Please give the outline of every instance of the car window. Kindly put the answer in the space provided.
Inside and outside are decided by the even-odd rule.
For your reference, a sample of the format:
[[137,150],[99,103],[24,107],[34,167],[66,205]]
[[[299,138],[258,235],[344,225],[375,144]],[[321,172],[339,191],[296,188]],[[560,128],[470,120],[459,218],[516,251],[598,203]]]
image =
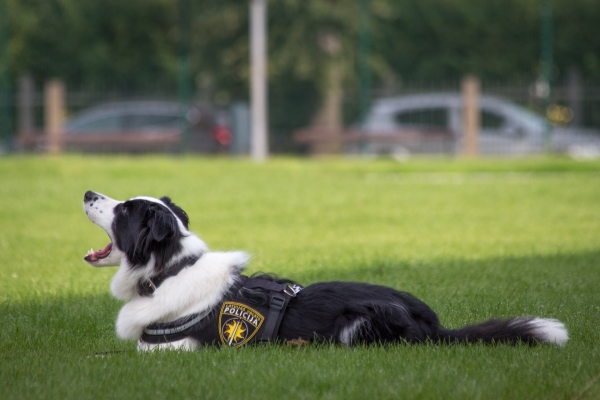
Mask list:
[[102,117],[85,122],[72,128],[73,131],[82,132],[95,132],[110,131],[117,130],[121,128],[121,116],[108,116],[106,117]]
[[505,117],[493,112],[482,110],[481,113],[481,129],[497,129],[502,128],[505,124]]
[[158,128],[177,128],[179,121],[179,116],[175,115],[153,115],[146,114],[142,115],[131,115],[126,117],[124,124],[126,128],[131,129]]
[[416,109],[398,112],[394,117],[395,121],[398,125],[419,127],[438,128],[447,128],[448,124],[448,113],[446,108],[428,108],[426,109]]

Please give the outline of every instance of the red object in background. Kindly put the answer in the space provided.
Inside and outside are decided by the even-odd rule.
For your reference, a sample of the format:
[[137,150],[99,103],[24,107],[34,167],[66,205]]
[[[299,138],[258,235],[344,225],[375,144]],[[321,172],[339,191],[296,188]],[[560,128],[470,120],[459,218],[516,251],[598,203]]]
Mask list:
[[214,138],[222,145],[227,145],[231,144],[232,140],[232,136],[231,132],[227,126],[221,126],[217,125],[212,128],[211,132]]

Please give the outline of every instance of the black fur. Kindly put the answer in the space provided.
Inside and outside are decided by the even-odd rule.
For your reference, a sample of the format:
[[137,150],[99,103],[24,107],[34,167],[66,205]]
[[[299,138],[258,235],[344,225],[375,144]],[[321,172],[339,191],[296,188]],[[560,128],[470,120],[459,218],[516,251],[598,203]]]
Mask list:
[[[353,282],[334,282],[319,282],[308,286],[291,299],[281,324],[278,338],[282,341],[294,340],[339,342],[342,331],[353,325],[357,321],[361,321],[346,344],[350,345],[406,342],[411,343],[423,343],[427,341],[446,344],[470,342],[495,343],[520,343],[535,344],[540,342],[539,334],[531,323],[532,318],[512,318],[503,320],[493,319],[479,324],[466,326],[456,330],[444,328],[440,323],[436,313],[426,304],[409,293],[383,286]],[[298,284],[292,280],[279,278],[275,275],[260,272],[251,276],[271,280],[279,283]]]
[[138,268],[147,264],[153,254],[156,262],[155,269],[157,274],[162,273],[170,261],[181,249],[180,239],[182,235],[179,230],[176,217],[166,207],[156,203],[138,199],[133,199],[117,205],[114,209],[113,232],[118,232],[115,238],[116,244],[127,256],[132,268]]
[[428,341],[443,343],[466,342],[501,343],[513,343],[524,342],[532,344],[538,342],[535,330],[530,323],[532,319],[489,320],[481,324],[470,326],[457,330],[446,329],[440,325],[437,315],[428,305],[408,293],[395,290],[391,288],[363,283],[341,282],[324,282],[311,285],[299,292],[295,298],[291,299],[281,325],[279,336],[283,341],[296,339],[340,342],[343,330],[352,327],[345,343],[350,345],[361,344],[395,342],[422,343]]
[[186,212],[181,208],[174,203],[173,203],[169,197],[165,196],[160,198],[160,199],[166,206],[170,208],[181,221],[187,230],[188,228],[189,230],[189,218]]

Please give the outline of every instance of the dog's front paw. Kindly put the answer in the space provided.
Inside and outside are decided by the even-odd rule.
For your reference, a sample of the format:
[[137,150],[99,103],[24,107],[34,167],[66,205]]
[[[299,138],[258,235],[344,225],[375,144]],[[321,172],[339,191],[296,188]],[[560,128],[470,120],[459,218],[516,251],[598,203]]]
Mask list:
[[123,339],[139,339],[141,336],[145,327],[153,322],[151,311],[152,298],[139,298],[128,303],[120,310],[117,320],[116,327],[117,335]]

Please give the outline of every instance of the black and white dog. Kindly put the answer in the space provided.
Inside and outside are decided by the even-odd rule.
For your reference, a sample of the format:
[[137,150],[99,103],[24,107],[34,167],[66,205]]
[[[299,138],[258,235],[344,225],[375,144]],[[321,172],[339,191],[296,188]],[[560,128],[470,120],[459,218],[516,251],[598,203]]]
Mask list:
[[[186,322],[189,315],[207,319],[212,310],[217,310],[234,288],[238,288],[240,280],[248,280],[241,273],[250,256],[243,252],[211,252],[203,241],[188,230],[189,219],[186,213],[167,198],[136,197],[126,201],[118,201],[101,194],[89,191],[84,195],[84,210],[89,219],[107,232],[111,242],[102,250],[89,252],[84,259],[93,267],[120,266],[110,285],[113,296],[126,302],[118,316],[116,327],[119,338],[139,340],[139,350],[150,350],[158,348],[193,349],[203,343],[181,331],[165,343],[146,342],[143,335],[148,327],[180,321]],[[401,342],[418,343],[429,341],[443,343],[466,342],[548,343],[563,345],[568,339],[567,331],[561,322],[551,319],[520,317],[503,320],[496,319],[454,330],[442,327],[435,312],[423,302],[409,294],[386,287],[362,283],[334,282],[321,282],[289,293],[287,308],[275,333],[276,341],[297,343],[324,341],[349,345],[371,343]],[[258,326],[253,309],[234,309],[234,313],[245,313],[246,320],[230,326],[218,319],[224,330],[229,330],[230,346],[253,323]],[[152,287],[149,293],[144,289],[148,284]],[[274,280],[275,284],[291,282]]]

